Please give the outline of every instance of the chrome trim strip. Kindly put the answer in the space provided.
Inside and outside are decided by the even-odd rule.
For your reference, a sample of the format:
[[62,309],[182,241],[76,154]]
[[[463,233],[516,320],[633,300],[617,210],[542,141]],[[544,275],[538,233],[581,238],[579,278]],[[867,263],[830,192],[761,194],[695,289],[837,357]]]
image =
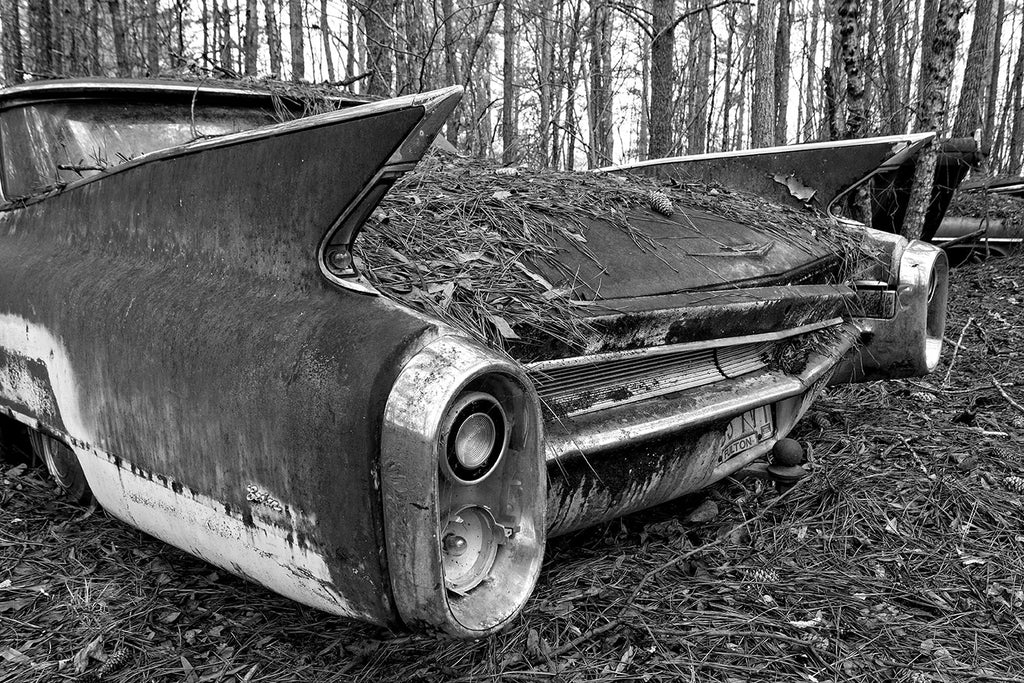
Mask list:
[[647,358],[689,351],[720,348],[726,346],[731,346],[783,340],[795,336],[842,324],[844,319],[837,317],[784,330],[772,332],[661,346],[652,348],[636,349],[530,363],[525,366],[531,374],[544,372],[545,370],[597,364],[602,362],[635,358]]
[[547,425],[546,459],[549,466],[564,457],[577,454],[589,455],[635,445],[739,414],[746,410],[801,394],[829,373],[852,347],[857,331],[853,323],[844,323],[842,341],[827,353],[813,352],[804,371],[796,377],[775,371],[724,381],[700,388],[700,400],[695,400],[690,391],[671,401],[660,399],[602,412],[592,416],[599,419],[569,421],[572,425],[548,420]]

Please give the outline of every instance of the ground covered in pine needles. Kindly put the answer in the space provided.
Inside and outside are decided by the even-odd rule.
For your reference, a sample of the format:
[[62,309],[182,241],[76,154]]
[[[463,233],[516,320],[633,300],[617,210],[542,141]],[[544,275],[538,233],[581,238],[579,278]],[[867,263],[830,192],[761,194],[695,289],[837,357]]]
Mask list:
[[523,614],[505,634],[474,642],[396,633],[340,620],[297,605],[186,555],[96,511],[63,503],[37,467],[4,464],[0,488],[0,681],[148,681],[227,682],[487,680],[914,681],[1024,681],[1024,493],[1024,426],[1024,370],[1021,343],[1024,257],[960,269],[955,274],[945,363],[930,378],[830,390],[797,433],[809,446],[811,476],[785,495],[754,480],[721,483],[701,498],[679,502],[550,542],[541,582]]

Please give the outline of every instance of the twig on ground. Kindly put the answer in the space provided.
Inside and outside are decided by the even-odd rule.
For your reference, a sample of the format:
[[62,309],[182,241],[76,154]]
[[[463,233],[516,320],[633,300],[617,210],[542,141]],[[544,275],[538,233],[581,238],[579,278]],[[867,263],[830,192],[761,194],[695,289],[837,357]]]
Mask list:
[[961,331],[953,351],[948,368],[941,386],[945,387],[948,383],[965,335],[966,331],[974,321],[974,317],[970,317],[967,322],[963,327]]
[[992,382],[994,386],[1009,404],[1019,412],[1024,413],[1024,406],[1023,406],[1012,398],[1005,390],[999,382],[998,382],[993,375]]

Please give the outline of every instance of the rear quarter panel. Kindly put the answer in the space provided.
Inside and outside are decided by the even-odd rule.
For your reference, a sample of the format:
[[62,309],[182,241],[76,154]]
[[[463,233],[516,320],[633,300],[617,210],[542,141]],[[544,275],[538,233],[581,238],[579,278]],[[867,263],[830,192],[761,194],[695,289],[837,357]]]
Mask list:
[[[337,140],[338,149],[324,149],[324,137],[300,136],[255,148],[245,145],[142,164],[0,214],[0,377],[0,406],[71,441],[101,504],[110,512],[156,536],[298,600],[340,614],[381,622],[395,619],[388,588],[376,467],[382,410],[407,348],[431,325],[383,299],[342,292],[321,281],[314,260],[316,240],[340,209],[337,205],[377,170]],[[277,181],[253,175],[272,170]],[[373,136],[372,124],[355,135]],[[301,203],[283,196],[302,192]]]

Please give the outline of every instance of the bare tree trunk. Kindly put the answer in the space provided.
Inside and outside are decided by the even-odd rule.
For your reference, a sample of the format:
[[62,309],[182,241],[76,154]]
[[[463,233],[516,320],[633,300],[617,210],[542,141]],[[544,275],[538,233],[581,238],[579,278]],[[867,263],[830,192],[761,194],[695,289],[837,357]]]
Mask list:
[[611,13],[605,1],[598,0],[592,4],[590,22],[590,34],[591,42],[589,55],[590,77],[590,97],[588,109],[590,127],[590,148],[588,152],[588,159],[591,169],[611,163],[613,141],[610,61],[611,33]]
[[[919,108],[917,126],[918,131],[934,130],[942,125],[948,104],[949,87],[952,77],[956,47],[960,37],[959,21],[964,12],[963,0],[939,0],[932,41],[925,53],[922,65],[922,92],[924,96]],[[934,146],[931,147],[918,157],[909,205],[901,229],[901,235],[912,239],[921,237],[924,221],[931,198],[936,160]]]
[[503,18],[503,87],[502,110],[502,162],[507,165],[512,164],[515,160],[517,96],[515,80],[516,53],[515,55],[516,39],[514,21],[515,7],[514,0],[503,0],[504,13]]
[[547,168],[551,166],[552,161],[549,155],[547,142],[550,137],[552,127],[553,71],[555,42],[552,35],[552,24],[551,17],[553,10],[553,0],[543,0],[540,15],[538,19],[539,47],[539,110],[538,135],[541,168]]
[[100,75],[100,42],[99,33],[100,13],[99,0],[89,0],[88,26],[90,39],[89,40],[88,73],[92,75]]
[[1014,175],[1019,175],[1022,170],[1022,152],[1024,152],[1024,94],[1022,86],[1024,82],[1024,22],[1022,24],[1019,47],[1013,74],[1013,78],[1008,97],[1008,103],[1012,110],[1013,114],[1012,126],[1009,137],[1009,150],[1007,156],[1007,171]]
[[786,144],[787,136],[789,91],[789,82],[791,63],[790,49],[791,31],[791,0],[779,0],[779,16],[774,57],[774,81],[775,103],[774,140],[775,144],[782,145]]
[[0,28],[3,32],[2,37],[3,62],[5,81],[6,85],[13,85],[24,81],[24,67],[22,43],[20,14],[18,0],[0,0]]
[[759,0],[755,25],[754,63],[754,88],[751,103],[751,146],[755,148],[770,146],[775,141],[774,129],[776,106],[775,102],[774,43],[777,31],[776,24],[777,5],[776,0]]
[[876,86],[878,79],[878,56],[881,51],[879,45],[879,17],[880,11],[879,0],[871,0],[869,5],[862,4],[860,28],[863,28],[864,11],[866,7],[869,17],[866,38],[867,52],[860,51],[861,62],[860,66],[864,85],[864,105],[863,109],[867,118],[864,129],[865,136],[872,127],[872,117],[877,108],[877,97]]
[[282,64],[283,59],[282,52],[282,41],[280,27],[278,21],[277,4],[278,0],[264,0],[265,16],[265,23],[269,55],[270,72],[273,77],[281,78]]
[[917,99],[919,108],[926,96],[925,91],[926,80],[923,76],[924,63],[928,60],[930,53],[938,20],[939,0],[924,0],[920,34],[920,41],[919,45],[921,56],[919,62],[921,66],[917,86]]
[[394,25],[396,10],[396,0],[361,0],[357,5],[364,22],[367,46],[367,69],[373,73],[368,80],[368,94],[383,96],[391,94],[394,74]]
[[[745,37],[741,52],[742,65],[740,69],[738,101],[734,132],[734,139],[731,149],[740,149],[744,147],[745,131],[749,129],[745,128],[747,112],[748,88],[751,76],[754,46],[754,33],[751,29]],[[753,26],[753,13],[748,8],[746,17],[748,26]]]
[[903,88],[902,81],[903,73],[900,67],[900,46],[897,41],[897,28],[899,20],[898,4],[902,0],[882,0],[883,43],[882,50],[881,79],[882,86],[880,95],[882,118],[882,132],[893,134],[904,132],[906,124],[905,116],[900,115],[907,110],[902,99]]
[[160,70],[159,59],[160,38],[157,23],[159,11],[157,0],[147,0],[146,5],[145,25],[146,45],[146,56],[148,73],[152,77],[158,76]]
[[51,75],[54,71],[53,58],[52,27],[51,23],[50,0],[41,0],[28,5],[28,33],[29,37],[27,45],[32,48],[31,71],[37,74]]
[[687,140],[687,153],[696,154],[705,152],[707,148],[708,114],[711,95],[711,80],[709,76],[711,53],[711,38],[712,34],[710,10],[704,8],[701,0],[696,0],[702,3],[693,10],[697,12],[692,23],[691,53],[693,57],[691,61],[692,76],[691,103]]
[[[952,131],[954,136],[971,136],[975,130],[983,127],[984,121],[985,91],[990,78],[990,61],[992,50],[992,13],[993,5],[992,0],[976,0],[972,36],[968,52],[962,88]],[[983,135],[987,138],[989,131],[983,131]]]
[[328,81],[333,83],[336,79],[332,54],[331,33],[327,8],[327,0],[321,0],[320,5],[320,26],[323,44],[325,58],[328,74]]
[[229,73],[235,73],[233,60],[230,9],[227,0],[223,0],[219,16],[221,24],[220,63],[220,68]]
[[722,151],[729,149],[730,141],[730,109],[732,105],[732,88],[734,49],[734,38],[736,31],[735,5],[730,5],[726,17],[727,37],[725,57],[725,69],[722,110],[722,126],[721,147]]
[[999,0],[995,4],[993,19],[995,24],[991,53],[988,92],[986,102],[986,108],[983,129],[989,143],[996,137],[995,119],[997,114],[1001,57],[1000,53],[1003,23],[1005,18],[1005,0]]
[[302,0],[289,0],[289,26],[291,69],[291,80],[297,82],[305,79],[304,25]]
[[846,77],[846,97],[847,113],[845,137],[850,138],[861,137],[865,131],[866,118],[864,100],[865,88],[862,67],[863,58],[860,47],[860,21],[861,9],[860,0],[840,0],[837,8],[843,65]]
[[209,58],[210,35],[209,28],[209,21],[207,0],[202,0],[201,5],[201,15],[200,19],[202,36],[202,62],[205,63]]
[[671,25],[675,12],[675,0],[653,0],[652,30],[654,34],[651,46],[650,137],[647,157],[654,159],[665,157],[670,153],[672,146],[672,95],[675,79],[675,72],[673,67],[674,45],[674,30]]
[[245,76],[256,76],[257,72],[258,51],[259,45],[259,28],[258,5],[257,0],[246,0],[245,23],[245,34],[243,40],[244,70]]
[[825,114],[822,127],[822,136],[828,139],[835,140],[841,137],[842,131],[839,123],[840,119],[838,90],[835,77],[835,66],[824,66],[822,83],[823,87],[823,96],[825,107]]
[[564,168],[569,171],[575,170],[575,145],[577,130],[577,121],[575,111],[575,99],[578,82],[577,70],[575,60],[579,45],[579,38],[582,32],[581,14],[582,10],[582,0],[577,0],[574,10],[573,22],[569,30],[569,43],[566,53],[568,57],[564,71],[565,97],[564,107],[565,131],[564,135],[565,147]]
[[[346,60],[346,76],[351,77],[356,76],[357,60],[357,50],[356,27],[357,20],[352,2],[346,2],[346,37],[347,41]],[[446,0],[449,4],[452,0]]]
[[[443,32],[442,36],[443,44],[445,75],[448,84],[462,83],[463,79],[458,58],[456,32],[453,28],[455,13],[453,0],[441,0],[441,5],[443,17]],[[447,122],[446,135],[448,141],[454,145],[457,141],[464,107],[460,106],[456,113],[451,116]]]
[[107,0],[108,10],[111,16],[112,36],[113,40],[116,64],[116,72],[118,77],[127,77],[131,75],[131,72],[128,61],[126,45],[126,37],[121,7],[120,0]]

